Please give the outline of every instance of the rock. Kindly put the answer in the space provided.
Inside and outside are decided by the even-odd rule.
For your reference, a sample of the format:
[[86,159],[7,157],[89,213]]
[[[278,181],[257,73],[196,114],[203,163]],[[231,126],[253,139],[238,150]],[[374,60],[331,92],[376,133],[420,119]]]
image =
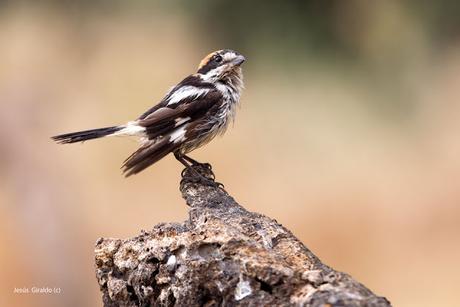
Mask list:
[[[376,295],[345,273],[337,272],[324,264],[312,253],[288,230],[274,220],[260,214],[248,212],[221,188],[191,181],[186,170],[180,187],[183,197],[190,208],[188,220],[183,223],[164,223],[157,225],[150,231],[144,231],[137,237],[125,240],[113,239],[99,239],[96,245],[96,274],[103,296],[104,306],[293,306],[390,306],[389,301]],[[198,168],[199,172],[212,179],[213,173],[208,168]]]

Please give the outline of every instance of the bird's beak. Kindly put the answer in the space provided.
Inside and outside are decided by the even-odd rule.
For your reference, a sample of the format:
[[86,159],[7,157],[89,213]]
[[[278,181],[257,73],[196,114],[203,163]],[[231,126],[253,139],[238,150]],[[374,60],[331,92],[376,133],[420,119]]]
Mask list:
[[234,58],[232,62],[235,66],[239,66],[246,60],[244,56],[240,55],[238,55],[235,59]]

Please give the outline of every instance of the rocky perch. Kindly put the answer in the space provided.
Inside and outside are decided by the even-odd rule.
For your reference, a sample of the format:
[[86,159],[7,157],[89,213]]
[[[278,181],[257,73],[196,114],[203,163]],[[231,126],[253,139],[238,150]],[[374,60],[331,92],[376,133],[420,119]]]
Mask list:
[[[183,197],[190,208],[188,220],[182,223],[160,223],[150,231],[143,231],[136,238],[124,239],[101,238],[97,241],[95,249],[96,276],[103,295],[104,306],[291,306],[390,306],[389,301],[374,294],[367,288],[344,273],[338,272],[325,265],[290,232],[276,221],[263,215],[247,211],[222,189],[190,180],[190,170],[186,170],[180,187]],[[212,172],[204,167],[194,168],[209,178],[213,178]]]

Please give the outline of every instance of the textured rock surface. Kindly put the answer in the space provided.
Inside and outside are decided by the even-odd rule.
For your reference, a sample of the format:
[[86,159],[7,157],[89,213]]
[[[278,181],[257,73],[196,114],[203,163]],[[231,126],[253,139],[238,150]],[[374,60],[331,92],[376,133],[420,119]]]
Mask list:
[[248,212],[222,189],[182,180],[181,191],[186,202],[190,206],[189,219],[183,223],[165,223],[156,225],[152,230],[130,239],[99,239],[95,247],[97,276],[105,306],[269,306],[391,306],[385,298],[379,297],[346,274],[335,271],[322,263],[288,230],[274,220],[259,214]]

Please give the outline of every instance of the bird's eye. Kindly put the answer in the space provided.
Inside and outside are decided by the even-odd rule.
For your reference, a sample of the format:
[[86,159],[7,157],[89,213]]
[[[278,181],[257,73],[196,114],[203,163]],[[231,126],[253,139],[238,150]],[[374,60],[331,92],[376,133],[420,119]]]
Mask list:
[[217,54],[214,58],[215,62],[219,63],[222,62],[223,59],[222,56],[218,55]]

